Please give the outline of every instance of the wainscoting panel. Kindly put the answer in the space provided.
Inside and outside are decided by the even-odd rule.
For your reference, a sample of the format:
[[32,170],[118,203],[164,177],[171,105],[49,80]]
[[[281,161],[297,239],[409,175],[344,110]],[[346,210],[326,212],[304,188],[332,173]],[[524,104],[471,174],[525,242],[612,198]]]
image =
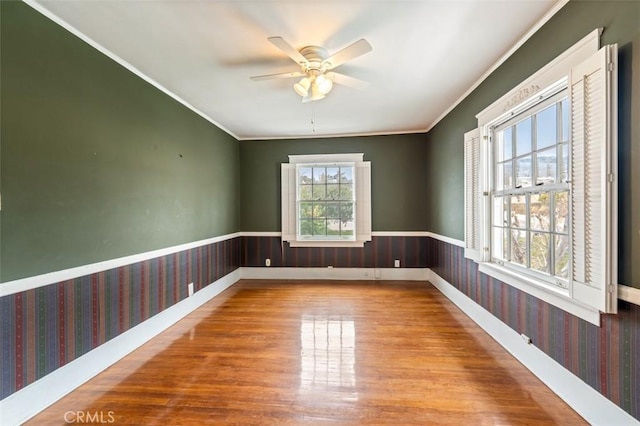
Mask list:
[[394,259],[399,259],[402,268],[427,268],[427,238],[419,236],[375,236],[361,248],[292,248],[278,236],[243,236],[241,264],[248,267],[265,267],[265,259],[271,259],[271,267],[325,267],[332,266],[336,268],[394,268]]
[[620,301],[618,315],[602,315],[602,327],[597,327],[502,282],[478,272],[477,263],[464,258],[464,249],[429,237],[428,262],[433,271],[517,332],[529,336],[533,344],[571,372],[640,421],[640,306]]
[[240,237],[230,239],[109,270],[5,296],[0,299],[0,339],[3,343],[0,353],[0,366],[2,370],[0,382],[0,399],[3,399],[75,359],[184,299],[188,296],[187,285],[193,281],[196,292],[240,267]]

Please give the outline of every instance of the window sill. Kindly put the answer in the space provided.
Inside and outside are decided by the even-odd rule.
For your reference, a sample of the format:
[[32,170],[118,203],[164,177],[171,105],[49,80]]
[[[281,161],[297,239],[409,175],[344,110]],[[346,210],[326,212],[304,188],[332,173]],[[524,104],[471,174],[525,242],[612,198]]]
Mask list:
[[365,241],[327,241],[311,240],[307,241],[297,240],[288,241],[290,247],[364,247]]
[[546,302],[565,311],[597,326],[600,326],[600,312],[594,309],[572,299],[569,290],[560,288],[555,288],[528,277],[519,274],[507,268],[488,262],[481,262],[479,265],[479,271]]

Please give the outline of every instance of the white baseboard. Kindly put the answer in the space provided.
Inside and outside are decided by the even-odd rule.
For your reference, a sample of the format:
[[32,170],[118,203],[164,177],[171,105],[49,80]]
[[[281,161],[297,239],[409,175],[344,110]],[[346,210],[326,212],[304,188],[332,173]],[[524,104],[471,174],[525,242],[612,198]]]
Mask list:
[[446,281],[434,272],[429,270],[429,280],[432,284],[536,376],[555,393],[588,422],[593,425],[636,425],[640,423],[629,414],[583,381],[532,344],[528,344],[519,334]]
[[231,273],[174,305],[98,347],[4,399],[0,403],[0,424],[5,426],[18,425],[32,417],[125,356],[165,330],[196,309],[235,283],[240,279],[240,270],[236,270]]
[[311,268],[281,267],[241,267],[240,272],[242,279],[280,279],[284,280],[288,279],[313,280],[396,280],[427,281],[428,277],[428,268],[422,268],[321,268],[323,267]]

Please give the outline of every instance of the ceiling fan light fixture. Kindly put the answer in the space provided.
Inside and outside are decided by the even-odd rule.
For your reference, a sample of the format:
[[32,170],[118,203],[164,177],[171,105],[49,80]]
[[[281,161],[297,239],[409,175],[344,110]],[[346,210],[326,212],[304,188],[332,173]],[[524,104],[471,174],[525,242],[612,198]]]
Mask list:
[[313,101],[319,100],[324,98],[326,93],[322,93],[316,80],[311,84],[310,91],[310,100]]
[[293,86],[296,93],[302,97],[306,97],[308,95],[310,86],[311,86],[311,82],[309,78],[308,77],[304,77],[297,83]]
[[322,75],[317,76],[315,82],[317,86],[319,91],[324,95],[328,94],[332,89],[333,83],[331,79],[326,77],[324,74],[320,74]]

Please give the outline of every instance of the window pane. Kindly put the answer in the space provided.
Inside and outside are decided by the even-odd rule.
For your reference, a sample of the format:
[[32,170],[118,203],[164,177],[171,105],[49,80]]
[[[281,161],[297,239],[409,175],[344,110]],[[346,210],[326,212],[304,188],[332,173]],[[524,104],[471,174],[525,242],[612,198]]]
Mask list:
[[353,184],[344,183],[340,185],[340,199],[343,200],[353,200]]
[[509,256],[510,250],[510,241],[511,230],[507,228],[503,228],[502,247],[502,258],[505,260],[510,260]]
[[313,208],[313,217],[316,218],[325,218],[326,216],[326,207],[325,203],[314,203]]
[[513,188],[513,163],[514,162],[510,161],[506,163],[504,163],[504,188],[506,189]]
[[511,226],[517,228],[526,228],[526,198],[523,194],[518,196],[510,196],[510,204]]
[[300,220],[300,234],[303,235],[313,235],[312,230],[312,220],[308,219],[302,219],[304,220]]
[[499,191],[503,189],[504,187],[504,165],[503,163],[499,163],[495,165],[495,190]]
[[526,235],[526,231],[520,230],[511,230],[511,249],[510,260],[515,263],[525,266],[527,266],[527,258]]
[[545,184],[554,183],[556,179],[557,163],[557,149],[555,147],[536,153],[537,181],[538,184],[543,183]]
[[511,158],[513,155],[512,149],[513,145],[513,136],[512,138],[513,131],[512,127],[508,127],[501,132],[503,136],[502,141],[503,157],[497,161],[505,160]]
[[350,220],[341,222],[341,229],[342,235],[346,235],[351,236],[355,234],[355,224],[353,220],[352,219]]
[[569,178],[568,176],[569,160],[569,149],[568,144],[561,144],[561,156],[560,165],[561,169],[560,174],[560,182],[567,182]]
[[323,167],[316,167],[314,168],[313,169],[313,179],[314,183],[319,184],[324,184],[326,181],[326,169]]
[[323,236],[327,234],[326,221],[326,219],[314,219],[313,222],[313,226],[312,235],[323,235]]
[[341,171],[340,180],[341,183],[353,183],[353,168],[351,167],[343,167],[339,170]]
[[569,274],[569,247],[568,236],[554,235],[555,263],[555,276],[564,278],[568,278]]
[[516,155],[520,156],[532,151],[531,142],[531,132],[532,134],[531,118],[530,117],[516,124]]
[[339,200],[340,198],[340,185],[338,184],[327,184],[326,187],[326,199],[329,200]]
[[526,187],[531,186],[532,181],[531,164],[531,156],[527,156],[516,161],[516,179],[515,183],[516,188],[522,187]]
[[561,103],[562,115],[562,141],[566,143],[569,139],[569,126],[570,122],[569,117],[569,105],[568,98],[564,98]]
[[508,254],[507,250],[508,242],[509,230],[505,228],[497,227],[493,227],[492,230],[493,233],[492,238],[492,256],[499,259],[508,260]]
[[338,220],[327,220],[327,235],[332,235],[336,236],[337,235],[341,235],[340,221]]
[[550,221],[551,217],[550,208],[550,193],[546,192],[536,194],[531,194],[530,199],[530,225],[531,229],[549,231],[550,229]]
[[310,218],[312,217],[313,209],[313,203],[307,202],[301,202],[300,205],[300,209],[299,213],[301,219]]
[[313,185],[312,199],[317,200],[324,200],[326,196],[325,189],[325,185]]
[[327,203],[325,209],[326,216],[327,218],[338,219],[340,218],[340,203]]
[[301,185],[303,184],[299,185],[299,199],[302,200],[313,200],[312,191],[313,186],[311,185]]
[[353,204],[351,203],[341,203],[340,208],[340,219],[344,222],[353,222]]
[[308,167],[301,167],[298,169],[299,183],[302,184],[311,184],[312,182],[312,168]]
[[494,197],[493,202],[493,225],[500,226],[509,226],[508,211],[508,197]]
[[531,268],[543,272],[550,273],[549,265],[550,251],[549,245],[551,235],[547,233],[533,232],[532,234],[531,247]]
[[554,208],[555,232],[564,234],[568,234],[569,224],[569,191],[559,191],[555,193],[554,202]]
[[553,105],[536,114],[536,149],[539,150],[556,144],[557,134],[557,111],[556,104]]
[[339,181],[339,175],[340,175],[339,171],[340,169],[336,167],[330,167],[326,169],[327,181],[327,183],[338,183]]

